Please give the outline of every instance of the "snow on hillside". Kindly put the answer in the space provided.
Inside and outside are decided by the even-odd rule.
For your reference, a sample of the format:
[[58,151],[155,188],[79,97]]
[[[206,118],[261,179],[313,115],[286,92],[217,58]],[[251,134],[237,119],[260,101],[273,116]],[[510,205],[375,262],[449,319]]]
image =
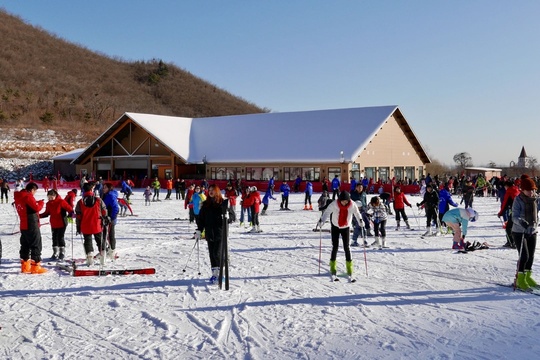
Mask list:
[[[261,217],[262,234],[249,234],[235,222],[230,228],[231,283],[229,292],[207,284],[210,272],[206,244],[202,241],[199,253],[191,236],[195,228],[186,221],[173,221],[175,217],[188,218],[181,201],[164,201],[145,207],[140,190],[133,197],[133,208],[138,217],[121,218],[117,227],[119,259],[109,267],[156,267],[156,275],[139,275],[74,278],[48,264],[49,272],[43,275],[19,274],[18,235],[9,235],[18,225],[12,206],[0,204],[0,233],[4,249],[0,272],[0,358],[95,359],[476,359],[535,358],[540,351],[539,297],[496,285],[513,281],[517,255],[515,250],[502,249],[504,234],[496,214],[499,205],[494,198],[477,198],[474,205],[482,217],[470,227],[469,239],[491,244],[492,248],[467,254],[453,254],[450,236],[420,239],[425,218],[416,218],[417,211],[406,210],[416,231],[394,231],[395,221],[389,220],[387,240],[391,248],[382,251],[367,249],[367,275],[363,248],[352,248],[358,283],[331,282],[327,272],[331,247],[329,233],[312,232],[318,218],[318,211],[303,211],[303,194],[291,194],[291,212],[279,211],[277,202],[271,203],[268,215]],[[83,258],[81,239],[67,229],[68,257]],[[51,254],[51,234],[49,225],[42,226],[45,258]],[[345,260],[341,249],[338,256],[338,269],[344,272]],[[319,243],[322,247],[322,265],[319,272]],[[409,197],[413,204],[420,198]]]

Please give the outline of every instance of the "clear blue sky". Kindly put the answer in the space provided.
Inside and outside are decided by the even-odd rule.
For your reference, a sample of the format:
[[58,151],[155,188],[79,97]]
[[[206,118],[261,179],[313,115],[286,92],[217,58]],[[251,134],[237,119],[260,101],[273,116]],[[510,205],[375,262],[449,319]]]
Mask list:
[[[499,165],[506,165],[517,158],[523,145],[528,154],[540,160],[540,119],[536,116],[540,93],[540,0],[504,1],[497,0],[417,1],[331,1],[327,0],[219,1],[142,1],[138,0],[92,1],[0,1],[0,7],[30,23],[95,51],[129,60],[163,59],[262,107],[279,112],[398,104],[429,155],[445,164],[454,164],[452,158],[457,153],[468,151],[477,167],[492,161]],[[329,139],[348,129],[337,129],[328,133]],[[275,141],[279,139],[280,129],[275,129]]]

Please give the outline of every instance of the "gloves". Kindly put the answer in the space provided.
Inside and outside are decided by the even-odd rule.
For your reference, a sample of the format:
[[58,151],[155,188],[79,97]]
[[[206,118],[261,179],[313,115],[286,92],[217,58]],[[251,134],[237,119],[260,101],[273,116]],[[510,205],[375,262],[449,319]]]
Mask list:
[[201,239],[201,232],[202,231],[196,230],[194,234],[194,239],[197,240],[197,241]]
[[420,203],[416,203],[416,206],[419,207],[420,207]]
[[321,228],[322,228],[323,224],[324,224],[321,219],[320,219],[317,224],[316,227]]
[[411,204],[407,205],[411,208],[412,208],[412,205]]
[[528,235],[533,235],[537,233],[537,228],[533,227],[534,226],[529,226],[528,228],[527,226],[526,233]]
[[108,226],[111,222],[111,218],[108,216],[102,218],[102,222],[104,226]]
[[526,229],[529,227],[529,222],[528,222],[525,220],[521,218],[519,220],[520,225]]

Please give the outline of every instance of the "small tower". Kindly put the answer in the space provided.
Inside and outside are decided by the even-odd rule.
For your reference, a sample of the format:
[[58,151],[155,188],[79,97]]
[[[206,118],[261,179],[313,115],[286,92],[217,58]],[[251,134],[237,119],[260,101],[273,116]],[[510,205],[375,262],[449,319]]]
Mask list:
[[525,168],[529,167],[530,163],[530,160],[525,151],[524,146],[523,146],[520,154],[518,158],[518,162],[516,166]]

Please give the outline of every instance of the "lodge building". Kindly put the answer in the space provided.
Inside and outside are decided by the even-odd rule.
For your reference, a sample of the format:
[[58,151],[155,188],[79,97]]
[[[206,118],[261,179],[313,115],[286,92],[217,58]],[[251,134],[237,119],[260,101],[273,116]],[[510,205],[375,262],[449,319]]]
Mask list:
[[114,179],[129,177],[137,180],[147,177],[221,180],[242,179],[249,181],[266,181],[273,175],[277,181],[294,181],[299,174],[302,179],[317,182],[325,178],[330,180],[337,176],[346,183],[352,175],[357,179],[364,177],[376,180],[401,179],[418,179],[424,175],[426,164],[431,161],[397,105],[356,108],[242,115],[201,118],[190,118],[134,113],[125,113],[72,161],[81,172]]

